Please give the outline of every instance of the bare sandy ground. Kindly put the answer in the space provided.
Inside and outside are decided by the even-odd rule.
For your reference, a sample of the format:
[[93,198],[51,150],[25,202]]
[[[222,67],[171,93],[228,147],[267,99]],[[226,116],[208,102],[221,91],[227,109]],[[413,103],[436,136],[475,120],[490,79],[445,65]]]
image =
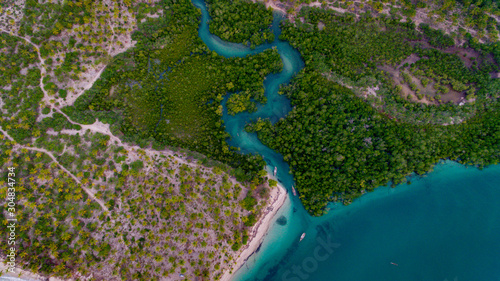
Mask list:
[[[8,267],[4,262],[4,260],[0,261],[0,277],[4,278],[6,280],[20,280],[41,281],[47,281],[45,280],[54,281],[63,281],[63,279],[55,278],[56,277],[51,277],[48,279],[32,272],[24,270],[17,268],[14,269],[14,273],[8,272],[7,273]],[[70,281],[73,279],[68,279],[70,280],[66,280],[66,281]]]
[[267,8],[271,7],[273,10],[277,10],[285,14],[287,13],[285,9],[279,7],[273,2],[275,1],[270,1],[266,3],[266,8]]
[[[255,3],[259,2],[263,2],[265,5],[267,9],[271,7],[274,11],[275,10],[279,11],[285,14],[287,14],[287,11],[283,8],[278,7],[277,3],[276,3],[272,0],[266,1],[268,0],[251,0]],[[281,5],[281,2],[277,2],[280,3]]]
[[278,211],[284,204],[288,197],[286,189],[278,183],[278,186],[271,191],[270,198],[270,203],[266,208],[263,216],[252,229],[250,233],[250,238],[248,243],[242,250],[240,254],[232,266],[225,272],[220,281],[230,281],[234,276],[234,274],[259,247],[271,224],[272,220]]
[[[64,100],[59,100],[60,104],[60,107],[69,106],[73,105],[77,98],[83,94],[86,90],[90,89],[93,85],[100,77],[107,65],[101,64],[93,68],[90,68],[84,75],[81,80],[76,83],[73,87],[80,89],[78,92],[71,94]],[[132,40],[131,38],[121,39],[125,42],[123,47],[113,49],[113,50],[109,49],[109,54],[113,57],[120,53],[127,51],[129,48],[133,48],[137,42]],[[112,43],[109,48],[113,47]]]

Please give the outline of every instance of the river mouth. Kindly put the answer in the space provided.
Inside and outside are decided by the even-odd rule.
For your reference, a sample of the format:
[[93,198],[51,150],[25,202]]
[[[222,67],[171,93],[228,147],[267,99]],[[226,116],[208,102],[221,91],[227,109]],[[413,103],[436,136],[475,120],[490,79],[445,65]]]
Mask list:
[[[259,118],[269,118],[273,123],[286,116],[291,109],[289,99],[278,94],[279,87],[288,83],[304,66],[300,53],[285,42],[279,40],[281,15],[275,13],[272,28],[276,38],[274,42],[258,46],[253,50],[243,45],[226,42],[209,33],[208,26],[210,20],[205,3],[201,0],[191,0],[202,11],[202,22],[199,29],[200,37],[210,49],[225,57],[242,57],[276,47],[284,65],[283,71],[266,77],[264,84],[267,103],[259,106],[257,112],[228,115],[224,100],[223,120],[227,131],[232,137],[228,141],[230,146],[239,147],[242,153],[262,154],[270,174],[277,166],[277,178],[288,191],[290,198],[275,216],[273,223],[259,251],[251,256],[243,267],[235,273],[235,281],[279,280],[289,281],[312,280],[316,281],[399,280],[415,281],[426,280],[497,280],[500,275],[500,244],[497,240],[500,235],[500,207],[495,198],[500,198],[500,166],[492,166],[481,171],[463,166],[451,161],[444,161],[436,166],[435,171],[424,177],[411,178],[412,185],[401,185],[396,188],[382,187],[357,199],[349,207],[330,203],[331,213],[319,218],[309,216],[296,196],[292,195],[293,178],[289,173],[289,167],[280,154],[262,144],[254,133],[244,132],[245,124]],[[277,222],[280,217],[286,217],[286,224]],[[299,238],[304,231],[308,235],[299,243]]]
[[[481,171],[449,161],[444,161],[436,166],[434,171],[425,177],[412,178],[412,185],[405,184],[394,188],[384,186],[355,200],[350,206],[330,205],[331,211],[323,217],[304,217],[300,208],[294,208],[296,203],[292,201],[284,206],[282,212],[276,215],[275,221],[283,214],[288,220],[287,225],[282,226],[275,222],[261,248],[260,252],[250,258],[234,279],[238,281],[311,280],[337,281],[366,280],[409,280],[413,281],[426,280],[447,281],[456,280],[497,280],[500,275],[500,244],[498,240],[500,233],[500,207],[493,198],[500,196],[499,165],[489,167]],[[298,239],[302,231],[308,235],[300,243]]]

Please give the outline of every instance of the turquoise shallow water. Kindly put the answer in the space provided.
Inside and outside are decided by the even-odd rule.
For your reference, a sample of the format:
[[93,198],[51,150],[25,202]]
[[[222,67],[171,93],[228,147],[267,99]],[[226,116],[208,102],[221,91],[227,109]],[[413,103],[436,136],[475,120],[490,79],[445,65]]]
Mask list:
[[[349,206],[333,206],[329,214],[323,217],[301,219],[288,205],[283,212],[289,219],[289,224],[285,227],[274,224],[260,252],[251,258],[246,266],[238,272],[236,280],[326,280],[495,280],[500,280],[500,205],[498,201],[500,194],[500,166],[494,166],[480,171],[474,168],[467,168],[453,162],[443,162],[436,167],[434,172],[423,178],[414,178],[412,185],[403,185],[396,188],[381,187],[357,200]],[[299,232],[307,232],[306,239],[298,243]],[[320,257],[315,256],[317,250]]]
[[[316,281],[399,280],[415,281],[420,280],[452,281],[465,280],[500,280],[500,197],[500,166],[492,166],[481,171],[474,168],[468,168],[450,161],[444,161],[436,166],[434,171],[422,178],[414,177],[411,185],[401,185],[396,188],[382,187],[356,200],[350,206],[332,205],[329,214],[319,218],[310,217],[305,211],[297,198],[291,195],[276,217],[285,216],[288,222],[284,227],[274,223],[260,248],[236,274],[235,281],[278,280],[289,281],[312,280]],[[285,116],[290,109],[290,101],[276,93],[280,85],[288,82],[303,66],[300,54],[287,43],[277,40],[271,44],[265,44],[253,50],[241,45],[224,42],[208,32],[209,17],[203,0],[192,0],[195,5],[202,10],[202,23],[199,30],[199,35],[209,48],[226,57],[254,54],[271,47],[277,47],[285,66],[282,73],[268,76],[264,84],[269,103],[261,105],[256,113],[228,116],[226,111],[223,117],[227,131],[231,134],[230,145],[241,148],[242,153],[260,153],[268,164],[268,170],[278,167],[278,179],[290,191],[294,179],[288,172],[289,168],[280,155],[262,144],[255,135],[244,132],[243,128],[246,123],[259,117],[270,118],[274,122]],[[272,28],[276,36],[280,33],[279,27],[280,15],[276,14]],[[299,237],[304,231],[307,237],[299,244]]]

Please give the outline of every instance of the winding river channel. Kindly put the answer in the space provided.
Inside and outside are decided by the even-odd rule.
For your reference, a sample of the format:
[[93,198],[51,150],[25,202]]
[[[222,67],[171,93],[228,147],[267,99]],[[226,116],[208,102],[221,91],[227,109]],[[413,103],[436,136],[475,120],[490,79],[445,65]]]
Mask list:
[[[500,197],[500,166],[493,166],[480,171],[474,168],[468,168],[450,161],[442,161],[428,176],[411,178],[412,184],[399,186],[395,188],[381,187],[346,206],[331,204],[329,214],[319,218],[309,216],[298,199],[289,192],[289,199],[274,219],[285,216],[287,224],[273,223],[261,247],[236,274],[235,281],[274,280],[292,281],[309,280],[319,281],[340,280],[350,281],[365,280],[379,281],[392,280],[450,280],[500,280],[500,206],[497,202]],[[294,179],[289,173],[289,168],[279,153],[263,145],[255,135],[244,132],[245,124],[260,117],[269,118],[273,123],[282,118],[292,109],[287,98],[278,94],[279,87],[289,82],[291,78],[303,68],[304,64],[299,53],[286,42],[279,40],[281,15],[275,12],[272,29],[276,38],[274,42],[259,46],[253,50],[243,45],[225,42],[210,33],[208,26],[210,20],[204,0],[192,0],[193,4],[202,11],[202,20],[199,30],[199,36],[210,49],[225,57],[244,56],[261,52],[269,48],[277,48],[284,65],[283,71],[266,77],[264,85],[268,102],[253,113],[241,113],[231,117],[225,110],[223,119],[231,138],[228,144],[240,148],[242,153],[257,153],[263,156],[270,171],[277,166],[277,179],[290,191]],[[308,235],[299,243],[299,237],[304,232]]]

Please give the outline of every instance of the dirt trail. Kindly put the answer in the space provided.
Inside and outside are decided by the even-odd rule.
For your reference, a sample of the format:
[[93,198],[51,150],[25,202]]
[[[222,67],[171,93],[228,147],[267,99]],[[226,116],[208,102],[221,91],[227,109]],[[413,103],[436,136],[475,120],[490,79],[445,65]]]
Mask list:
[[[78,183],[81,187],[88,195],[90,197],[99,204],[104,211],[109,212],[109,210],[105,205],[103,201],[95,197],[94,193],[89,189],[83,186],[83,185],[79,179],[62,165],[59,162],[51,152],[47,150],[42,148],[30,147],[21,145],[16,143],[13,147],[19,149],[23,149],[40,152],[47,154],[60,168]],[[5,131],[0,126],[0,132],[7,138],[11,141],[15,142],[15,140]]]
[[49,104],[50,99],[45,89],[44,88],[43,80],[45,76],[46,72],[46,70],[44,66],[45,65],[45,61],[42,57],[39,48],[39,46],[35,44],[29,39],[25,37],[19,36],[19,35],[8,32],[5,30],[0,28],[0,31],[4,32],[12,36],[14,36],[23,40],[24,40],[30,44],[34,47],[38,56],[40,63],[40,64],[39,68],[41,73],[40,82],[40,87],[44,95],[43,101],[47,104]]
[[160,154],[173,157],[177,161],[182,164],[187,165],[191,167],[197,167],[198,164],[191,162],[189,162],[184,158],[177,156],[175,152],[168,150],[158,151],[153,149],[147,148],[142,148],[137,145],[130,145],[122,142],[122,140],[111,133],[109,124],[104,124],[98,120],[92,124],[88,125],[84,125],[73,121],[63,112],[59,108],[54,108],[57,112],[62,114],[71,124],[78,125],[83,128],[79,130],[73,130],[64,129],[60,132],[64,134],[74,135],[78,134],[83,135],[88,130],[95,133],[100,133],[106,135],[110,137],[110,141],[115,143],[116,145],[124,147],[128,151],[134,151],[142,150],[146,152],[149,156]]

